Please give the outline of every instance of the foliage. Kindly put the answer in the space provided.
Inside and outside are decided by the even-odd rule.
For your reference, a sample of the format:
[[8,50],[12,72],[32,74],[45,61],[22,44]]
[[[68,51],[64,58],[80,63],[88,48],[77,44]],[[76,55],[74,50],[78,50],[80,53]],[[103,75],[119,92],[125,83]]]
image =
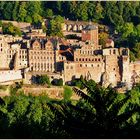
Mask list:
[[51,83],[54,85],[59,86],[63,86],[63,79],[61,78],[59,79],[54,79]]
[[46,18],[51,17],[53,16],[53,12],[52,9],[47,9],[45,13],[45,16]]
[[2,25],[2,29],[4,34],[9,34],[14,36],[19,35],[17,36],[21,36],[21,32],[19,28],[14,26],[13,25],[13,24],[9,22],[8,24],[4,24]]
[[46,84],[50,85],[50,80],[48,76],[46,75],[40,75],[42,76],[38,76],[38,82],[37,80],[38,84],[44,85]]
[[62,29],[60,28],[62,28],[62,24],[64,19],[60,16],[56,16],[54,19],[50,20],[50,24],[47,30],[47,35],[50,36],[54,36],[63,37]]
[[100,33],[99,34],[99,44],[101,44],[104,48],[106,43],[106,42],[109,37],[109,34],[105,33],[106,32],[102,32]]
[[57,85],[59,86],[63,86],[63,79],[61,77],[59,80],[58,78],[58,82]]
[[[82,83],[84,88],[84,92],[74,86],[72,91],[71,87],[65,86],[64,89],[65,100],[53,100],[44,95],[38,96],[27,96],[21,93],[17,95],[13,94],[4,98],[0,98],[0,138],[133,138],[139,138],[139,134],[140,130],[139,126],[140,122],[139,108],[140,106],[140,85],[138,84],[130,91],[125,94],[119,94],[114,90],[110,88],[103,88],[92,80],[86,81],[81,77]],[[82,98],[74,103],[69,101],[73,91]],[[16,87],[19,87],[18,83]]]
[[71,97],[73,92],[72,89],[68,86],[64,86],[64,93],[63,97],[64,95],[64,100],[70,100]]
[[82,81],[84,81],[82,74],[79,79],[76,79],[72,81],[74,85],[75,86],[79,87],[81,89],[85,88],[84,87],[82,83]]

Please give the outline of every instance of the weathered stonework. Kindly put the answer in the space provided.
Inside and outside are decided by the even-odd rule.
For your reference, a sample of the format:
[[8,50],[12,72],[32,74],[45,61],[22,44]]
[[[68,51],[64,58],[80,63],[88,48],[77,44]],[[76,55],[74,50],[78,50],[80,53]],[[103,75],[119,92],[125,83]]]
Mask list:
[[[136,62],[132,63],[129,59],[129,49],[125,48],[114,48],[114,42],[109,42],[106,48],[102,48],[102,46],[98,44],[98,27],[91,24],[85,27],[81,26],[74,26],[74,31],[77,28],[83,29],[81,34],[82,38],[79,42],[78,40],[70,41],[65,40],[58,38],[43,39],[37,38],[39,39],[24,40],[19,37],[6,36],[2,35],[0,37],[0,68],[6,75],[5,70],[11,69],[17,76],[16,71],[20,70],[21,76],[18,72],[20,79],[24,79],[25,84],[32,84],[32,76],[35,75],[47,74],[52,81],[54,77],[55,78],[62,78],[65,83],[70,83],[74,79],[80,78],[81,74],[86,80],[92,79],[96,82],[101,84],[106,87],[110,85],[114,87],[119,85],[120,83],[124,83],[129,89],[138,82],[140,81],[140,63]],[[10,76],[6,81],[14,80]],[[73,49],[73,46],[80,46],[77,48]],[[4,79],[1,79],[1,83],[5,81]],[[24,48],[22,44],[22,43],[24,43]]]

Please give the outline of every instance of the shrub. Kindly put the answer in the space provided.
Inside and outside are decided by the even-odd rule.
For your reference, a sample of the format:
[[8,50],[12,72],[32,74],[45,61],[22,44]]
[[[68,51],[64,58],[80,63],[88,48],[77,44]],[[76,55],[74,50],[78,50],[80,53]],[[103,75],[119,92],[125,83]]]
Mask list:
[[50,85],[50,80],[48,76],[46,75],[42,75],[38,77],[40,78],[38,80],[39,84],[43,85],[47,84]]
[[64,86],[64,95],[63,93],[64,100],[70,100],[71,97],[73,92],[72,93],[72,89],[68,86]]
[[59,79],[58,80],[57,85],[59,86],[63,86],[63,79],[61,78]]

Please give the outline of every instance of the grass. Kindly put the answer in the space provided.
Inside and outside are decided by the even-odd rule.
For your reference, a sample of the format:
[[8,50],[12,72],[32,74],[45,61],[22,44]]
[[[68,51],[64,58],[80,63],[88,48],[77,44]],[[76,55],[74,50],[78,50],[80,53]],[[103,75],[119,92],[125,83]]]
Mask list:
[[0,85],[0,91],[6,91],[8,86],[2,85]]

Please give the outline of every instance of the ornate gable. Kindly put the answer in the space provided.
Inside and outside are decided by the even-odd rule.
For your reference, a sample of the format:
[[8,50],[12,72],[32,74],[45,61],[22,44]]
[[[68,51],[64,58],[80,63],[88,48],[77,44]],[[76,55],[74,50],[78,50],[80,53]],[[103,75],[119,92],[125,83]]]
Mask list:
[[32,48],[35,50],[40,50],[41,49],[41,45],[39,41],[35,40],[32,45]]
[[53,49],[53,44],[49,39],[45,44],[45,49],[48,50],[53,50],[54,48]]

